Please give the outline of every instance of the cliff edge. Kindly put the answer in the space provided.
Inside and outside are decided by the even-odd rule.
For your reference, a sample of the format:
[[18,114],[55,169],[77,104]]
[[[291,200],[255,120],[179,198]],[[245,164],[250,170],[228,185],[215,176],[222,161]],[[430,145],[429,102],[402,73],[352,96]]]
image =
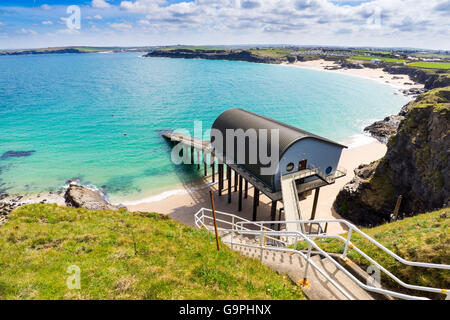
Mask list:
[[450,190],[450,163],[448,158],[450,149],[449,125],[450,121],[450,87],[446,87],[432,90],[420,95],[417,99],[406,106],[402,111],[405,117],[400,123],[397,134],[389,138],[387,154],[384,158],[368,165],[363,165],[355,170],[355,178],[351,181],[340,191],[334,204],[335,210],[344,217],[359,225],[368,226],[375,226],[391,220],[391,216],[397,199],[401,194],[403,198],[400,209],[400,216],[412,216],[418,213],[448,206]]

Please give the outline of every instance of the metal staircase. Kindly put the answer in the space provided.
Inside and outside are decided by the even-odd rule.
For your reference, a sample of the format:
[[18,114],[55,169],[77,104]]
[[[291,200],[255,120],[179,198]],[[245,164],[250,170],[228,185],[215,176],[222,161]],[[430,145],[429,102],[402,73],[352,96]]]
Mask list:
[[[367,259],[379,272],[383,273],[402,287],[413,290],[436,293],[447,294],[447,289],[418,286],[405,283],[352,243],[351,236],[356,233],[367,240],[376,247],[403,264],[417,267],[443,269],[450,270],[450,265],[406,261],[385,247],[350,223],[344,220],[312,220],[272,221],[253,222],[232,214],[216,211],[216,220],[222,241],[233,249],[253,258],[258,258],[262,262],[279,271],[288,274],[294,281],[302,286],[305,293],[312,299],[373,299],[375,294],[390,298],[421,300],[426,300],[426,297],[406,294],[382,288],[379,284],[373,281],[369,283],[362,280],[351,272],[343,265],[352,263],[347,257],[348,250],[354,250]],[[338,239],[344,243],[344,251],[341,256],[326,252],[320,248],[314,240],[331,238]],[[195,225],[213,232],[213,215],[210,209],[202,208],[195,215]],[[330,235],[323,231],[322,225],[333,223],[345,224],[349,230],[346,238],[339,235]],[[285,225],[285,230],[279,231],[269,228],[279,224]],[[299,243],[308,246],[306,250],[297,250]],[[316,230],[312,230],[312,225],[317,226]]]

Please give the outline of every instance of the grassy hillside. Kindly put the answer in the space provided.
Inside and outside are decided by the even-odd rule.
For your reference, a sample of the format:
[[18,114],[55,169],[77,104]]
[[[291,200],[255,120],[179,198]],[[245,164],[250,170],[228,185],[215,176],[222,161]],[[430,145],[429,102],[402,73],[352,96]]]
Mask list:
[[[9,221],[0,228],[0,299],[304,299],[303,293],[284,276],[277,274],[255,260],[246,258],[224,246],[220,252],[216,251],[214,236],[205,231],[188,227],[161,215],[150,213],[131,213],[124,211],[95,211],[65,208],[54,205],[37,204],[22,207],[12,212]],[[81,290],[68,290],[66,283],[68,277],[67,268],[72,265],[79,266],[81,273]]]
[[407,60],[403,59],[390,58],[380,57],[361,56],[352,56],[351,59],[360,60],[365,60],[370,61],[374,59],[376,59],[387,62],[395,62],[400,63],[407,62]]
[[[449,234],[450,220],[450,208],[423,214],[391,223],[386,224],[370,229],[362,229],[365,233],[374,238],[389,249],[405,259],[412,261],[425,262],[441,264],[450,264],[450,238]],[[353,234],[352,241],[356,246],[366,253],[391,272],[407,283],[444,289],[450,289],[450,271],[446,270],[412,267],[401,264],[360,236]],[[332,239],[318,241],[320,246],[330,252],[343,253],[344,247],[343,242]],[[368,261],[355,251],[350,249],[348,255],[351,260],[365,269],[370,265]],[[427,295],[425,292],[409,291],[400,287],[383,276],[381,285],[415,295]],[[445,295],[428,295],[432,298],[445,298]],[[303,243],[299,248],[306,247]]]
[[438,69],[449,70],[450,68],[450,63],[440,62],[416,62],[408,64],[408,66],[418,67],[421,68]]

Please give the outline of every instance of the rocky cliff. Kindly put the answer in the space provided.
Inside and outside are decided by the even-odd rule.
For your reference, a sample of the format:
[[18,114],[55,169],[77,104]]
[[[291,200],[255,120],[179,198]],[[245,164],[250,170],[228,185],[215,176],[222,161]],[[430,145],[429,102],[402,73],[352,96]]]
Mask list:
[[397,134],[389,139],[387,155],[382,159],[369,165],[362,166],[355,170],[356,177],[341,190],[334,204],[336,211],[356,224],[366,226],[374,226],[390,220],[398,196],[402,195],[403,199],[400,209],[400,215],[408,216],[446,206],[449,202],[450,186],[450,163],[448,158],[450,150],[450,87],[432,90],[419,96],[416,100],[406,106],[401,112],[405,117],[400,123]]
[[411,80],[423,84],[427,90],[444,87],[450,86],[450,75],[444,70],[431,70],[410,67],[406,66],[398,66],[390,64],[386,64],[383,66],[383,70],[391,74],[404,74],[409,76]]
[[288,62],[293,63],[298,59],[294,56],[284,58],[280,58],[268,56],[262,56],[254,54],[250,51],[246,50],[203,50],[181,49],[173,49],[169,50],[159,50],[151,51],[143,57],[163,57],[174,58],[197,59],[220,60],[242,61],[258,63],[277,64]]

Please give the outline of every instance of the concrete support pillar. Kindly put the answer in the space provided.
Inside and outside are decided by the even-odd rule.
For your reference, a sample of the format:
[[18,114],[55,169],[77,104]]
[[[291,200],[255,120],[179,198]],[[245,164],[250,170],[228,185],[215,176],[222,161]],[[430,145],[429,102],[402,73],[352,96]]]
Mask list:
[[218,188],[218,192],[219,196],[222,196],[223,183],[224,177],[223,172],[224,174],[224,165],[220,163],[218,165],[218,177],[219,181]]
[[238,205],[238,211],[241,212],[242,210],[242,197],[243,193],[242,195],[243,189],[243,177],[241,176],[239,176],[239,196],[238,200],[239,198]]
[[259,199],[259,191],[255,186],[254,189],[253,206],[253,221],[256,221],[257,217],[257,210]]
[[275,200],[276,201],[272,201],[271,210],[271,221],[275,221],[276,219],[276,213],[277,205],[277,201]]
[[247,199],[248,197],[248,182],[249,181],[245,180],[245,187],[244,198]]
[[214,155],[211,155],[212,159],[211,160],[212,176],[212,181],[214,184],[215,180],[215,159]]
[[314,220],[315,218],[317,207],[319,195],[320,188],[316,188],[315,191],[313,203],[312,211],[310,220]]
[[197,169],[200,170],[200,153],[197,149]]
[[227,172],[228,188],[228,203],[231,203],[231,169],[227,164]]

